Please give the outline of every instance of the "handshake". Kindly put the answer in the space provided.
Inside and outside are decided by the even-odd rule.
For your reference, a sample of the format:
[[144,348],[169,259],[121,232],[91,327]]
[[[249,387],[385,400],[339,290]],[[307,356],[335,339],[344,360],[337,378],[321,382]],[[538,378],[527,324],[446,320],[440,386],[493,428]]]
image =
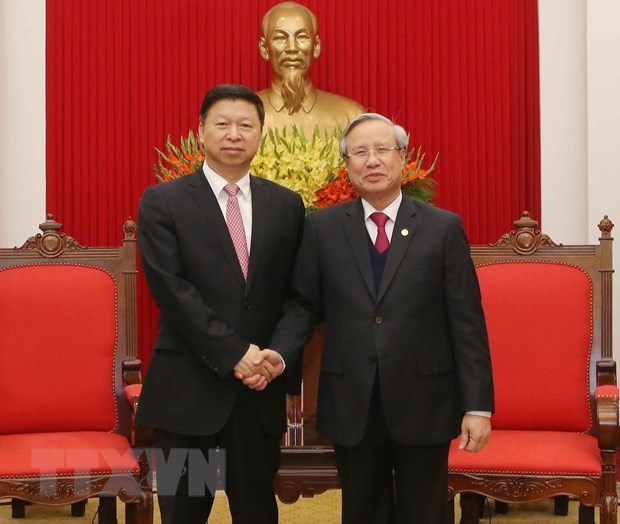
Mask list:
[[257,345],[250,344],[248,350],[242,359],[237,363],[233,369],[235,378],[242,380],[245,385],[254,390],[261,391],[265,389],[269,383],[283,373],[284,369],[284,362],[280,354],[270,349],[265,349],[261,351]]

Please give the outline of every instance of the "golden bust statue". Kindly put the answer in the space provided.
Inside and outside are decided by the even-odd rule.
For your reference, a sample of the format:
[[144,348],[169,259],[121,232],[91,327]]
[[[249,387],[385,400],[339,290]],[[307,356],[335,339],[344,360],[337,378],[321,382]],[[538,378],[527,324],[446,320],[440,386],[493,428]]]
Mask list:
[[262,22],[262,36],[259,41],[259,50],[262,57],[272,65],[273,73],[271,86],[257,93],[264,103],[266,115],[265,127],[282,128],[295,126],[302,131],[309,138],[317,125],[321,132],[344,128],[352,118],[364,112],[364,108],[356,102],[345,97],[316,89],[313,85],[309,74],[313,60],[319,58],[321,47],[320,37],[317,33],[317,23],[315,15],[307,8],[294,2],[282,2],[271,8],[265,15]]

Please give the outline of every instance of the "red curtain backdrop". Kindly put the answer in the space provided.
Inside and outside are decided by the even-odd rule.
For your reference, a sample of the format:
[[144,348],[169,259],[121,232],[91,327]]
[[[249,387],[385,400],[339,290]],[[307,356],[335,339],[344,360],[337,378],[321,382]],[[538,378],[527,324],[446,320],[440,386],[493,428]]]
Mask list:
[[[388,115],[411,132],[411,145],[420,146],[431,157],[439,151],[437,205],[458,212],[463,218],[472,243],[492,242],[509,229],[522,210],[528,209],[534,218],[540,218],[540,164],[537,0],[300,0],[317,15],[323,50],[311,73],[317,87],[355,99],[370,110]],[[242,83],[257,90],[267,87],[270,77],[269,67],[258,54],[261,18],[276,0],[47,0],[47,208],[81,244],[102,245],[119,243],[122,223],[129,215],[135,217],[142,190],[155,182],[153,171],[157,148],[162,149],[169,134],[177,144],[180,136],[197,127],[199,105],[206,90],[220,82]],[[139,334],[142,359],[148,361],[158,315],[142,280],[139,287]]]

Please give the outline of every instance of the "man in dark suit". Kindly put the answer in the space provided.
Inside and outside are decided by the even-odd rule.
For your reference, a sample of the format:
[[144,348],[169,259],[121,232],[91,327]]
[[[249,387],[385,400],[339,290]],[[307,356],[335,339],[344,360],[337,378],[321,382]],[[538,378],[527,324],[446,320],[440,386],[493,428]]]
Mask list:
[[293,279],[293,296],[269,346],[281,353],[288,366],[294,366],[302,347],[319,321],[325,320],[325,340],[321,363],[317,413],[317,430],[333,441],[342,488],[343,522],[353,524],[373,523],[444,524],[447,501],[447,459],[450,440],[460,434],[460,449],[477,452],[486,442],[490,433],[490,415],[494,408],[491,364],[479,286],[461,220],[457,215],[404,197],[401,191],[402,168],[408,143],[406,131],[379,114],[361,114],[344,131],[340,146],[352,183],[362,198],[315,212],[308,217]]
[[[170,182],[148,188],[141,199],[138,226],[140,255],[147,283],[161,314],[153,355],[146,374],[138,410],[138,422],[155,428],[155,448],[160,451],[156,475],[163,523],[185,524],[204,523],[212,509],[214,485],[205,486],[203,475],[212,449],[225,448],[226,491],[234,523],[277,523],[278,513],[273,484],[278,465],[281,436],[286,426],[284,377],[277,378],[285,364],[276,352],[258,349],[266,346],[282,313],[282,304],[290,285],[290,276],[303,228],[304,210],[300,195],[271,182],[249,175],[250,164],[260,143],[264,121],[264,105],[253,91],[238,85],[218,85],[206,94],[200,110],[199,136],[206,150],[206,161],[196,172]],[[259,377],[250,390],[233,375]]]

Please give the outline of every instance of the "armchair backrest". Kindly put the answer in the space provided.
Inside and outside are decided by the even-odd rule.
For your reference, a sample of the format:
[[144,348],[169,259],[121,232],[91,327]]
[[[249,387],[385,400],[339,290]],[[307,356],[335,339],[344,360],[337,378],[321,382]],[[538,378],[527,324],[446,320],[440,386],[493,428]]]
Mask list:
[[0,385],[0,403],[2,410],[0,421],[0,434],[39,433],[62,431],[116,431],[127,423],[128,411],[124,398],[121,370],[122,358],[136,355],[135,310],[135,223],[125,222],[125,239],[122,247],[102,248],[80,246],[75,240],[59,232],[60,226],[50,214],[47,221],[40,226],[43,233],[30,238],[21,248],[0,249]]
[[588,432],[593,424],[591,412],[597,361],[611,359],[611,224],[606,218],[599,225],[602,234],[600,245],[567,246],[557,245],[548,237],[535,230],[536,224],[526,212],[515,224],[518,229],[502,237],[496,244],[488,246],[472,246],[472,254],[479,277],[489,336],[496,391],[496,412],[493,416],[493,427],[497,429],[542,430]]
[[502,262],[477,267],[487,320],[495,380],[496,412],[493,417],[493,427],[497,429],[548,430],[586,432],[590,426],[590,409],[588,380],[592,330],[591,283],[587,275],[579,269],[568,265],[533,262]]

